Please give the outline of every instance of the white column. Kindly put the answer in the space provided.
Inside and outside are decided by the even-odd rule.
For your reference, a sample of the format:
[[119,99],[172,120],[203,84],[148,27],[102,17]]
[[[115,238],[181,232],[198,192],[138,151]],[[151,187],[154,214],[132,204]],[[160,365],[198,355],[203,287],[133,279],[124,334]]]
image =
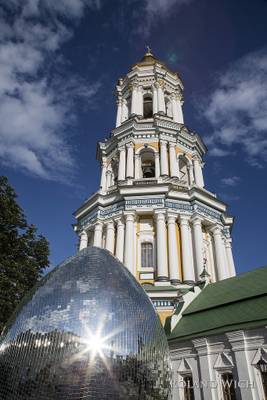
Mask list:
[[159,178],[160,174],[160,165],[159,156],[159,152],[155,152],[155,177],[158,178]]
[[80,250],[81,250],[87,247],[88,245],[88,236],[86,232],[87,231],[82,231],[80,237],[79,251]]
[[115,235],[114,223],[113,221],[109,221],[106,228],[106,249],[112,253],[113,255],[114,251]]
[[204,267],[203,258],[203,244],[204,246],[203,240],[203,236],[201,219],[198,217],[194,217],[192,221],[193,228],[194,246],[195,257],[196,265],[197,279],[195,280],[199,280]]
[[132,213],[125,213],[126,223],[125,241],[124,262],[125,265],[132,274],[134,274],[134,245],[133,247],[134,239],[134,214]]
[[203,173],[202,172],[201,162],[198,157],[194,157],[193,160],[194,171],[195,181],[196,185],[200,187],[204,187]]
[[189,239],[190,241],[189,230],[189,216],[180,215],[180,221],[181,237],[182,257],[183,273],[184,281],[189,282],[194,282],[195,280],[195,276],[193,266],[193,260],[191,259],[190,250]]
[[138,88],[138,114],[141,118],[143,115],[143,89],[140,85]]
[[102,165],[101,176],[100,188],[104,191],[106,190],[106,175],[107,169],[106,160],[103,159],[102,161]]
[[178,112],[177,105],[176,94],[174,93],[173,92],[171,96],[172,112],[174,122],[179,122],[178,119]]
[[229,277],[225,260],[222,236],[222,228],[218,226],[216,226],[210,231],[212,231],[214,240],[215,249],[216,267],[219,280],[225,279]]
[[175,143],[171,143],[170,141],[169,145],[169,149],[170,163],[170,173],[171,177],[178,177],[178,172],[176,156],[176,147]]
[[128,100],[124,99],[122,101],[122,110],[121,123],[128,119],[129,117],[129,111],[127,105],[127,101]]
[[117,220],[117,226],[116,245],[116,251],[115,253],[117,258],[122,262],[123,262],[124,244],[124,235],[125,227],[122,218],[121,218]]
[[112,184],[112,173],[109,169],[106,174],[106,188],[108,189]]
[[191,182],[189,182],[191,186],[194,184],[194,177],[193,168],[193,164],[191,163],[189,163],[189,168],[188,166],[189,170],[189,181]]
[[157,87],[154,85],[152,85],[153,101],[153,115],[157,113],[158,111],[158,100]]
[[131,108],[131,115],[137,115],[138,113],[138,86],[135,82],[132,86],[132,91]]
[[176,105],[177,121],[179,123],[184,124],[184,119],[183,115],[182,106],[183,101],[182,98],[182,94],[178,94],[176,97]]
[[156,222],[157,230],[156,234],[157,240],[157,280],[160,281],[169,281],[168,272],[167,247],[166,229],[165,216],[164,212],[157,212],[156,215]]
[[117,112],[116,123],[116,127],[120,126],[121,125],[122,117],[122,98],[119,98],[117,102]]
[[179,158],[180,154],[177,154],[176,157],[177,171],[177,175],[180,180],[180,171],[179,162]]
[[169,175],[168,166],[168,159],[167,146],[167,142],[163,140],[161,140],[160,143],[160,155],[161,171],[161,175]]
[[135,153],[134,160],[135,165],[134,167],[135,177],[134,175],[135,179],[139,179],[140,177],[140,173],[139,175],[140,169],[140,155],[138,152],[136,155]]
[[102,247],[102,239],[103,227],[103,223],[101,222],[97,222],[94,229],[94,238],[93,245],[97,247]]
[[125,152],[125,148],[124,146],[119,148],[119,163],[118,176],[118,180],[125,180],[125,158],[126,160]]
[[126,177],[129,178],[133,178],[134,176],[134,147],[133,143],[129,143],[126,145],[127,149],[127,162]]
[[180,283],[181,279],[178,262],[178,251],[177,244],[176,223],[176,216],[174,215],[168,214],[168,247],[169,263],[169,267],[170,277],[171,283],[175,284]]
[[158,113],[164,114],[165,116],[166,112],[166,109],[164,95],[164,88],[163,90],[164,83],[162,82],[160,82],[157,87],[158,97],[157,96],[158,108]]
[[230,238],[226,238],[225,244],[226,254],[227,259],[228,263],[229,270],[230,276],[235,276],[236,274],[234,262],[232,251],[232,245],[231,247],[232,239]]

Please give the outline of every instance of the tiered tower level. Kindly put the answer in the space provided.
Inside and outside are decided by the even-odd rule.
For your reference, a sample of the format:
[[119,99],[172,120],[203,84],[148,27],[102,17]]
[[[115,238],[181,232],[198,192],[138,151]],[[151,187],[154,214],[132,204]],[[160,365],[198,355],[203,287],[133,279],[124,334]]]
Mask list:
[[205,188],[203,176],[203,157],[207,149],[199,135],[189,130],[184,121],[182,108],[183,102],[183,84],[178,74],[173,72],[153,56],[149,48],[142,60],[133,66],[128,74],[119,80],[116,87],[117,105],[116,126],[105,141],[98,143],[97,158],[101,164],[101,177],[100,188],[75,213],[77,223],[74,227],[80,238],[79,249],[89,246],[104,247],[117,257],[129,270],[143,286],[151,298],[162,319],[172,312],[177,294],[177,289],[184,291],[197,285],[208,272],[211,281],[221,280],[235,275],[230,236],[233,218],[226,214],[226,205]]

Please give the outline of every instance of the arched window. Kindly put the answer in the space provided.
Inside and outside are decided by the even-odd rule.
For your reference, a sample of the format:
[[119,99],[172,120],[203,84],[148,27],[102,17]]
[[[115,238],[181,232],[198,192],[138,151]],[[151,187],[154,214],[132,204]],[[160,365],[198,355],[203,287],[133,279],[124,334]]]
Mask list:
[[153,244],[149,242],[144,242],[142,243],[141,244],[141,267],[144,268],[149,268],[154,267],[153,262]]
[[144,96],[143,107],[143,114],[145,119],[154,117],[153,116],[153,111],[152,96],[150,95],[146,95]]
[[154,178],[155,176],[155,158],[153,150],[149,149],[144,149],[141,153],[141,163],[142,177],[145,178]]
[[188,163],[187,159],[184,157],[179,157],[179,165],[180,179],[184,181],[188,184],[189,184],[189,178]]

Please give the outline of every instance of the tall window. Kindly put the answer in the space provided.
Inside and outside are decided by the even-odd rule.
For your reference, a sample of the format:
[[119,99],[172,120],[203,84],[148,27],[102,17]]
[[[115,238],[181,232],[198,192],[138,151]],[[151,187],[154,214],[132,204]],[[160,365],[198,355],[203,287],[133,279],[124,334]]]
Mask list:
[[232,373],[224,373],[221,375],[222,383],[223,399],[226,400],[236,400],[235,390],[234,385],[234,381]]
[[145,178],[151,178],[155,177],[155,158],[154,153],[152,150],[148,149],[144,149],[141,153],[141,161],[142,177]]
[[186,375],[188,376],[184,376],[183,380],[184,400],[194,400],[194,395],[193,380],[191,375]]
[[153,262],[153,244],[149,242],[143,242],[145,243],[141,243],[141,267],[144,268],[154,267]]
[[147,118],[152,118],[153,116],[153,108],[152,99],[151,95],[145,95],[144,98],[144,108],[143,112],[145,120]]

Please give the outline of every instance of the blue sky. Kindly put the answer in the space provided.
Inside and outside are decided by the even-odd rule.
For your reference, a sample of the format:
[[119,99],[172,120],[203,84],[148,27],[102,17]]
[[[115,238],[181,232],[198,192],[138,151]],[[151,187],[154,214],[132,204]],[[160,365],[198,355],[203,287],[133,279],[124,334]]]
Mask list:
[[72,230],[72,212],[99,186],[99,166],[95,158],[97,141],[106,137],[115,125],[115,109],[114,88],[118,78],[128,72],[130,66],[143,56],[146,44],[151,45],[154,55],[180,73],[185,86],[185,123],[203,137],[209,149],[204,174],[207,189],[216,193],[229,204],[229,212],[236,217],[233,232],[233,249],[238,273],[267,264],[266,241],[266,224],[267,100],[267,1],[231,0],[87,0],[0,0],[0,173],[7,175],[19,196],[19,202],[24,209],[29,221],[37,225],[39,231],[48,238],[51,248],[51,264],[55,265],[76,251],[76,237]]

